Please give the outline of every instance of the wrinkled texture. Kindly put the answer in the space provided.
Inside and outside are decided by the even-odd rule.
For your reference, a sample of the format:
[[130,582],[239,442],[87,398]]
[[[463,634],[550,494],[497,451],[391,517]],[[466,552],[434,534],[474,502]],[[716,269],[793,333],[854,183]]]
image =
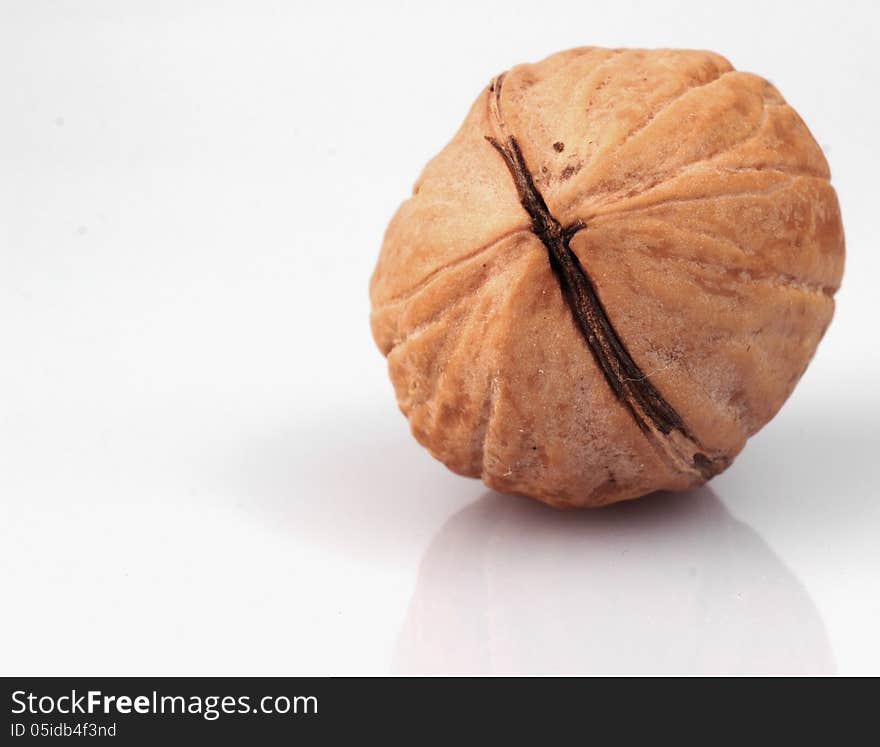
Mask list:
[[388,364],[397,399],[417,439],[454,472],[481,478],[493,489],[528,495],[557,506],[594,506],[639,496],[658,489],[688,489],[710,477],[669,459],[614,393],[572,312],[503,157],[487,138],[499,138],[499,121],[516,143],[551,216],[574,232],[568,245],[593,285],[615,331],[638,368],[682,420],[696,445],[724,467],[784,403],[807,365],[833,314],[833,297],[843,270],[844,240],[838,204],[824,156],[799,116],[765,79],[735,70],[721,56],[701,51],[582,49],[558,53],[536,64],[516,66],[481,92],[455,138],[429,163],[389,225],[370,287],[373,335]]

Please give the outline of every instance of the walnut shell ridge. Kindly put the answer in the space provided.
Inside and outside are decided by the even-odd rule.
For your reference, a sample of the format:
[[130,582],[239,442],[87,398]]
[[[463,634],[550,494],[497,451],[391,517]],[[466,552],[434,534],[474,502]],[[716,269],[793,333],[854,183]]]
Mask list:
[[495,78],[479,95],[455,137],[427,166],[388,226],[370,286],[372,333],[387,362],[398,402],[419,442],[454,472],[479,478],[498,491],[527,495],[558,507],[603,505],[656,491],[694,488],[727,467],[751,436],[775,415],[803,373],[831,319],[843,269],[844,239],[839,207],[826,160],[803,121],[768,81],[734,69],[724,57],[705,51],[580,48],[558,53],[536,64],[520,65]]

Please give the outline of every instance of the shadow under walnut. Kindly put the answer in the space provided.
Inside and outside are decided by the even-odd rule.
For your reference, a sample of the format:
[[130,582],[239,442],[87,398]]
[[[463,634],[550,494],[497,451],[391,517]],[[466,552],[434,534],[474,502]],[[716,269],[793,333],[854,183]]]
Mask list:
[[602,505],[655,491],[690,489],[725,469],[751,436],[777,412],[804,371],[831,318],[843,267],[844,239],[838,204],[823,154],[801,119],[768,81],[735,70],[719,55],[698,51],[581,49],[558,53],[537,64],[518,66],[494,79],[480,95],[456,136],[429,164],[390,223],[370,286],[373,336],[387,360],[398,401],[418,441],[454,471],[479,478],[496,490],[527,495],[559,507]]

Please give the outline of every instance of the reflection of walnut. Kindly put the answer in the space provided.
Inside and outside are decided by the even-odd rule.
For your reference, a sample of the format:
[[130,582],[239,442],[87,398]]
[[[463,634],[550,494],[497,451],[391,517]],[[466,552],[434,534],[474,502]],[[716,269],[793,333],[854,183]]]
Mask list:
[[838,204],[825,159],[803,122],[768,81],[733,69],[724,58],[704,51],[580,49],[564,52],[500,75],[481,93],[456,137],[428,165],[389,226],[371,285],[373,335],[388,362],[398,401],[418,440],[455,472],[481,477],[491,488],[528,495],[557,506],[591,506],[636,497],[657,489],[689,489],[723,470],[751,436],[777,412],[804,370],[830,320],[843,266],[844,242]]

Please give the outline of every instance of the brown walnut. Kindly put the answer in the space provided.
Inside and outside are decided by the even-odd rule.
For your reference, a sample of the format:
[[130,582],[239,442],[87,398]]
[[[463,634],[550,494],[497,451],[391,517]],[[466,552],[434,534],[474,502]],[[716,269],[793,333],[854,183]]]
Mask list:
[[695,487],[725,469],[751,436],[775,415],[801,376],[830,321],[843,268],[844,240],[838,203],[825,158],[802,120],[767,80],[735,70],[723,57],[703,51],[579,48],[500,74],[482,91],[454,139],[429,163],[388,227],[370,288],[373,336],[387,360],[398,401],[417,439],[454,472],[476,477],[500,491],[527,495],[556,506],[596,506],[659,491]]

